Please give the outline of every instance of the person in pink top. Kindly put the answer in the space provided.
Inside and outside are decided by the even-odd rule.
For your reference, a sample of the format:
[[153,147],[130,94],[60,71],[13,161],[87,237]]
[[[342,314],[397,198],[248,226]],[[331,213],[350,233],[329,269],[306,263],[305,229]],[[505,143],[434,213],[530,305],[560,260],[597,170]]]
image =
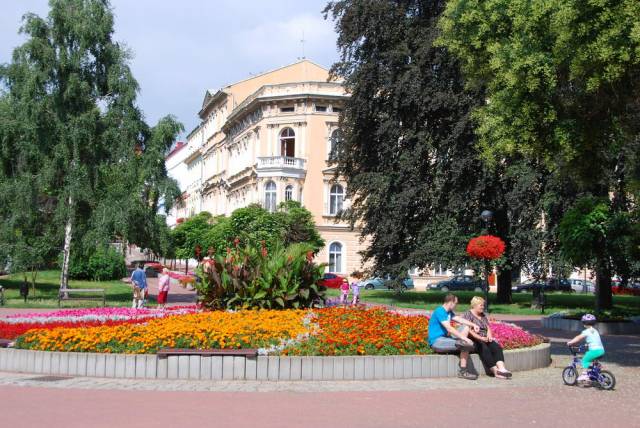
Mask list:
[[340,299],[340,303],[346,305],[348,302],[348,298],[350,287],[349,283],[347,278],[344,278],[342,283],[340,286],[341,294]]
[[164,268],[158,282],[158,297],[157,302],[161,308],[165,308],[166,306],[170,284],[170,277],[168,274],[168,269]]

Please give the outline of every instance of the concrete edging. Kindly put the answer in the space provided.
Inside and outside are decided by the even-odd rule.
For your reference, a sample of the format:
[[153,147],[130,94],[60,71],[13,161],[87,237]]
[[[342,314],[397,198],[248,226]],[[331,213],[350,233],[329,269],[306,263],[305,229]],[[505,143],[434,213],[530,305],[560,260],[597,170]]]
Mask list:
[[[640,324],[633,322],[612,322],[608,323],[598,322],[594,327],[598,330],[600,334],[607,335],[617,335],[640,334]],[[568,319],[556,316],[542,318],[542,325],[544,328],[555,329],[574,332],[580,332],[585,329],[581,321],[572,319]]]
[[[260,356],[256,357],[232,356],[171,356],[159,359],[156,355],[111,354],[35,351],[9,348],[0,350],[0,371],[55,375],[120,378],[216,380],[259,380],[282,381],[329,380],[365,380],[452,377],[456,376],[458,367],[458,357],[453,355],[373,356],[317,357]],[[505,364],[511,371],[520,371],[546,367],[550,364],[550,345],[546,343],[529,348],[505,351]],[[478,355],[473,354],[471,362],[478,372],[484,372]]]

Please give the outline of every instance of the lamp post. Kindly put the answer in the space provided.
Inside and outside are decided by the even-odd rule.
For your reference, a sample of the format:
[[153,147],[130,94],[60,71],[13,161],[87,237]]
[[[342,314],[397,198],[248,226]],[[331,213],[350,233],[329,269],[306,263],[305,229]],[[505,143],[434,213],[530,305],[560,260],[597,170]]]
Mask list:
[[[485,260],[485,274],[486,284],[484,288],[485,300],[485,311],[489,314],[489,286],[490,288],[489,282],[489,278],[490,262],[487,260]],[[489,225],[493,218],[493,212],[489,210],[483,210],[480,215],[480,219],[485,223],[485,229],[482,234],[489,234]]]

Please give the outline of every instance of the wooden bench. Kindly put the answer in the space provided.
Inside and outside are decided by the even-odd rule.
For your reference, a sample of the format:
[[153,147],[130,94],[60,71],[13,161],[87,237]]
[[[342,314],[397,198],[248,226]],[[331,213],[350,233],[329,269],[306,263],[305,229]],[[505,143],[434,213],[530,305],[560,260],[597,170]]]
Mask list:
[[161,348],[157,353],[158,358],[166,358],[173,355],[188,355],[211,356],[234,356],[257,357],[257,349],[197,349],[175,348]]
[[[60,308],[62,300],[102,300],[103,306],[106,306],[106,296],[105,289],[100,288],[92,289],[84,289],[69,288],[65,289],[60,289],[58,295],[58,305]],[[73,297],[69,297],[70,294],[100,294],[100,296],[91,296]]]

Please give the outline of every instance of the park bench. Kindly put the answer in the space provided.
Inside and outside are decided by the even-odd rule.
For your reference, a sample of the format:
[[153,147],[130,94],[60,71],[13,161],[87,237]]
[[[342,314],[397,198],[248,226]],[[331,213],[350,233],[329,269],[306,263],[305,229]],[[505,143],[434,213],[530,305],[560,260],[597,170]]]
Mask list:
[[[58,305],[60,308],[62,300],[102,300],[103,306],[106,306],[106,296],[105,289],[101,288],[91,289],[85,289],[68,288],[64,289],[60,289],[58,295]],[[81,294],[84,296],[76,297],[70,297],[70,295],[76,295]],[[88,296],[85,294],[94,294]],[[98,293],[98,296],[94,295]]]
[[157,353],[158,358],[167,358],[168,356],[179,355],[216,356],[234,356],[257,357],[257,349],[197,349],[175,348],[161,348]]

